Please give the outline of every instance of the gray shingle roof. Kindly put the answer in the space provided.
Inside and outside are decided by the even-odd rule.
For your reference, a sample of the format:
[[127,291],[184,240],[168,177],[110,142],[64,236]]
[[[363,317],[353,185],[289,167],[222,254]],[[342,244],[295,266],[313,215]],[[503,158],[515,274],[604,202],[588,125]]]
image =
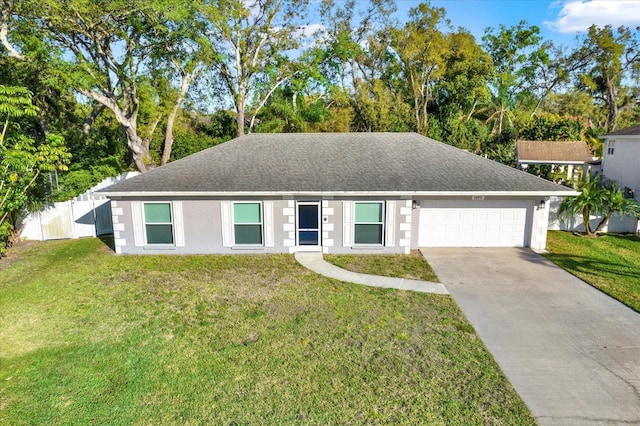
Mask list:
[[316,134],[251,134],[208,149],[106,188],[102,191],[116,196],[130,193],[203,192],[207,193],[230,192],[234,193],[257,192],[434,192],[448,191],[475,192],[563,192],[569,189],[526,173],[436,141],[414,133],[320,133]]
[[549,141],[527,141],[521,140],[517,142],[517,151],[518,161],[523,162],[531,161],[542,162],[546,161],[550,163],[557,162],[566,162],[583,163],[593,161],[593,157],[586,143],[579,141],[565,141],[561,142]]
[[617,135],[632,136],[640,135],[640,125],[614,131],[604,135],[602,136],[613,136]]

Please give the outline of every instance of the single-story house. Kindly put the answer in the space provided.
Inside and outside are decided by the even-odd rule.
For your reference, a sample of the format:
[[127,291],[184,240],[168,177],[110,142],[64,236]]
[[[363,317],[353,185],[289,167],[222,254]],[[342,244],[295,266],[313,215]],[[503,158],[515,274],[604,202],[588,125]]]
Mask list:
[[153,253],[289,253],[313,250],[328,253],[408,253],[410,249],[424,246],[493,247],[503,246],[545,249],[549,197],[575,195],[575,191],[512,168],[414,133],[323,133],[319,134],[250,134],[208,149],[106,188],[100,192],[111,199],[116,252],[132,254]]
[[586,176],[588,169],[594,158],[586,142],[582,141],[537,141],[519,140],[516,147],[517,163],[518,168],[525,170],[530,165],[548,165],[559,166],[567,169],[567,180],[572,180],[574,167],[582,167],[582,176]]

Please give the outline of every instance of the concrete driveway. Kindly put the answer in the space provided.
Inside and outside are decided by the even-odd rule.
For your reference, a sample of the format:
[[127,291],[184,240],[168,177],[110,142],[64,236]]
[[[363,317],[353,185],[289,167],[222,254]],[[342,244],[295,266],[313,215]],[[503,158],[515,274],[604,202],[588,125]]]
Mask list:
[[543,257],[527,249],[473,249],[444,248],[421,250],[463,311],[508,378],[541,425],[571,425],[640,424],[640,315],[557,267]]

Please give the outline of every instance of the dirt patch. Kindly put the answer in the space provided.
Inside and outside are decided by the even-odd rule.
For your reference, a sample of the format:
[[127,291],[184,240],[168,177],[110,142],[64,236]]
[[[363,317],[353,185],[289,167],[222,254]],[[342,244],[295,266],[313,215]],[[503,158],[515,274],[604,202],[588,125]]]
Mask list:
[[8,267],[12,264],[18,261],[23,257],[24,253],[34,246],[41,243],[40,241],[30,240],[24,240],[16,239],[7,250],[6,256],[0,258],[0,271]]

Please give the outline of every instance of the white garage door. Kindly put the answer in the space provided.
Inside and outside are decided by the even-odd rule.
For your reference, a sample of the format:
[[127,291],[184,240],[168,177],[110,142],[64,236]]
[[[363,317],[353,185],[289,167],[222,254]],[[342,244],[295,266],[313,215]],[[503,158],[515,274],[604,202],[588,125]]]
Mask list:
[[526,200],[518,201],[427,201],[421,202],[419,233],[419,245],[425,247],[523,247],[526,243],[526,233],[527,211],[532,202]]

